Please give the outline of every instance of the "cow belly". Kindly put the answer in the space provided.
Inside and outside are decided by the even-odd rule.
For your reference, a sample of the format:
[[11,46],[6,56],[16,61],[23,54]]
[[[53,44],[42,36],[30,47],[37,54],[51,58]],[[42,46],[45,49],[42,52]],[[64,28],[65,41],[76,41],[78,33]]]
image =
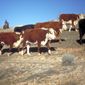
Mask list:
[[32,44],[36,45],[38,42],[39,41],[32,42],[27,40],[26,43],[27,44],[29,44],[34,45]]

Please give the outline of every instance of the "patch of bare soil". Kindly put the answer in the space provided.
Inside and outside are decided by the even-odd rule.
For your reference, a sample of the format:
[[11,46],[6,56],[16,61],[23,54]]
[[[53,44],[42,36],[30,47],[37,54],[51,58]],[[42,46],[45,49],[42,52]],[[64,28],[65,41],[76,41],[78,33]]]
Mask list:
[[[22,56],[16,52],[10,56],[7,55],[7,52],[0,56],[0,85],[84,85],[85,83],[85,43],[82,44],[84,45],[81,45],[77,42],[79,38],[78,32],[73,32],[75,31],[70,32],[66,31],[62,33],[61,38],[62,39],[61,43],[57,42],[58,41],[54,41],[51,43],[52,49],[53,47],[51,56],[47,54],[47,50],[46,52],[43,51],[41,55],[38,55],[37,50],[34,50],[36,51],[31,50],[31,56],[29,56],[26,54],[23,56]],[[85,35],[83,38],[85,39]],[[34,49],[33,47],[30,49]],[[43,50],[45,49],[44,47]]]

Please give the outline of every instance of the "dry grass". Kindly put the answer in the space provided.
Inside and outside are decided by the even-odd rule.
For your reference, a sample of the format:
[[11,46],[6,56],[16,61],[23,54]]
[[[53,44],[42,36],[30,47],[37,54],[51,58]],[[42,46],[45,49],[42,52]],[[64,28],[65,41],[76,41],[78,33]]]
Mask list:
[[[61,44],[57,43],[52,43],[52,46],[56,49],[54,50],[53,50],[51,55],[48,55],[47,52],[43,53],[40,55],[39,56],[37,52],[30,53],[33,55],[29,56],[26,54],[23,56],[19,55],[16,51],[13,55],[9,56],[7,56],[7,53],[5,53],[1,56],[0,57],[0,85],[85,85],[85,44],[81,46],[76,41],[75,43],[76,36],[75,38],[71,37],[75,35],[75,33],[74,32],[68,33],[70,32],[66,32],[66,34],[63,34],[63,38],[66,38],[67,35],[70,34],[70,36],[68,36],[66,41],[62,41],[62,43]],[[67,62],[69,59],[71,59],[70,61],[75,61],[71,64],[65,65],[63,63],[63,57],[66,56],[67,56],[66,59]],[[68,56],[69,54],[71,58],[73,59],[69,58]]]
[[0,32],[11,32],[15,31],[11,28],[7,29],[0,29]]

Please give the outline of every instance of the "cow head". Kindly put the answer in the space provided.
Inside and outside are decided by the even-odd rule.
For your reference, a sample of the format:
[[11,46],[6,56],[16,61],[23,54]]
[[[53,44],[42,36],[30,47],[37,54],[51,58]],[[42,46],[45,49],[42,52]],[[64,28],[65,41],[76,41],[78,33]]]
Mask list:
[[13,47],[17,47],[16,48],[20,46],[20,45],[23,40],[22,35],[20,33],[18,36],[19,39],[13,44],[15,46]]
[[0,56],[2,53],[2,51],[1,51],[5,43],[4,42],[0,42]]
[[47,29],[50,31],[46,34],[46,36],[48,39],[49,40],[57,39],[56,38],[56,32],[53,28],[49,28],[51,29]]
[[42,44],[43,46],[47,44],[46,43],[49,41],[47,40],[51,40],[56,39],[56,32],[53,28],[49,28],[51,29],[48,29],[48,31],[46,35],[45,40],[41,42],[41,46]]

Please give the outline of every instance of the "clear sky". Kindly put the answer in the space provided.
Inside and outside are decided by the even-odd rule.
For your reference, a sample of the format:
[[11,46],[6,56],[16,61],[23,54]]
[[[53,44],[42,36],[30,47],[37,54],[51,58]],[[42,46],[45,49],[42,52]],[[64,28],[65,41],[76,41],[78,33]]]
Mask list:
[[8,21],[10,26],[20,25],[29,24],[34,24],[38,22],[43,22],[55,19],[57,19],[61,13],[74,13],[79,14],[84,13],[85,15],[85,0],[0,0],[0,28],[3,25],[5,20],[7,20]]

